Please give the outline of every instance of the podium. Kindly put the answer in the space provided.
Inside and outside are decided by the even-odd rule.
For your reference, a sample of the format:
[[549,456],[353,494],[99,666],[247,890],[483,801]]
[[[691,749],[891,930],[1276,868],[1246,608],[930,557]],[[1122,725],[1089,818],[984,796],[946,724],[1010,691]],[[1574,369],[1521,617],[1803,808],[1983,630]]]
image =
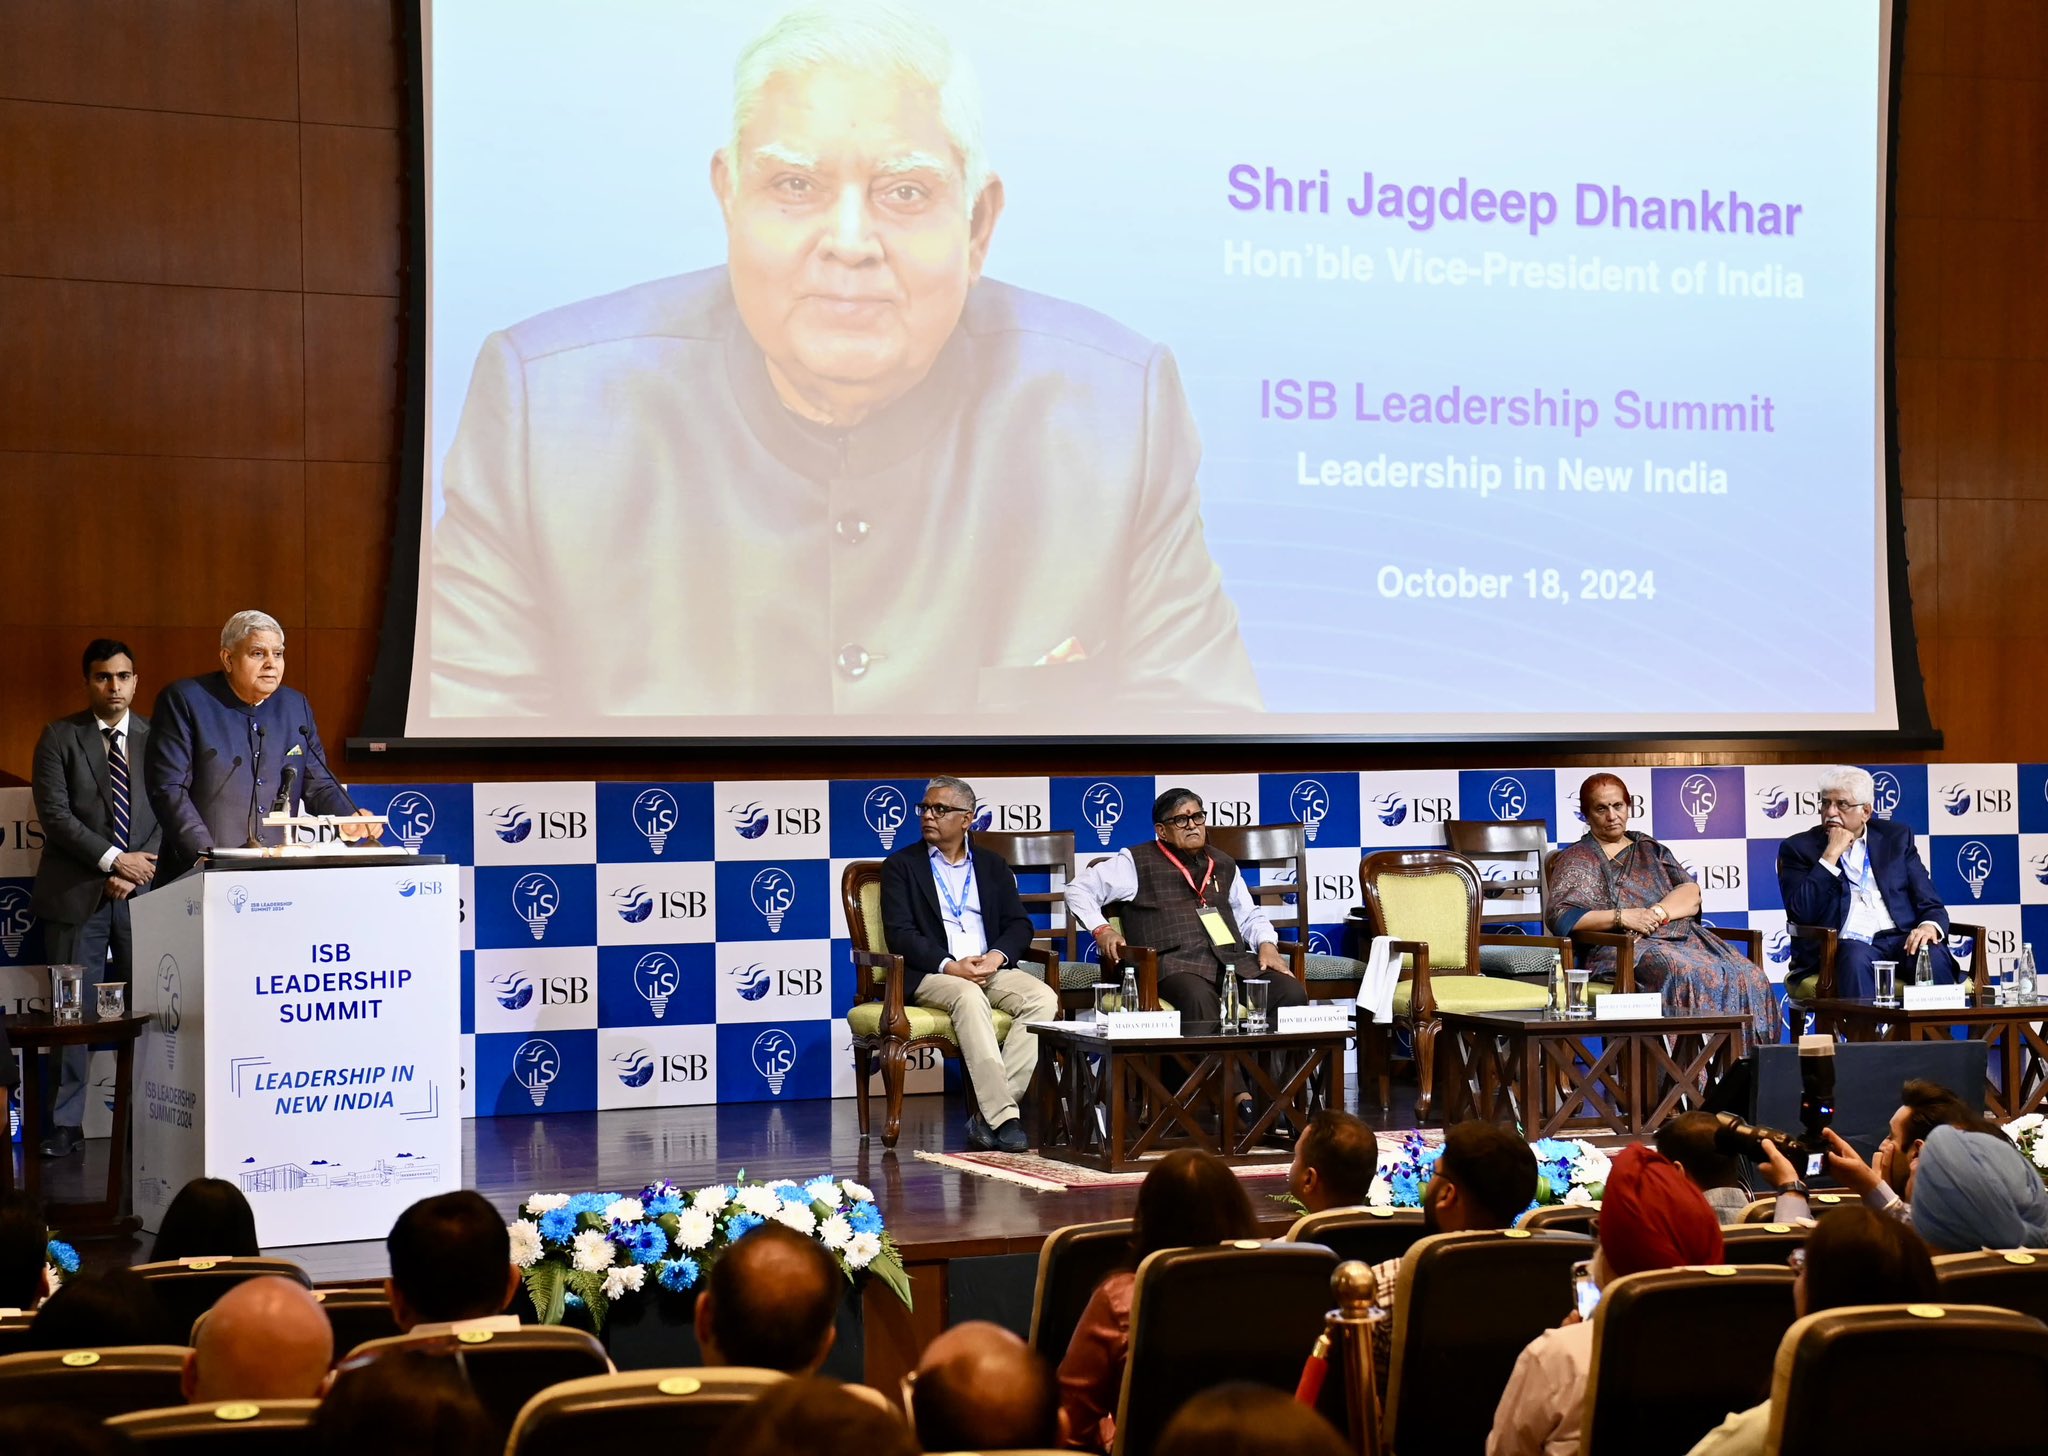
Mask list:
[[135,1212],[153,1233],[175,1194],[193,1177],[214,1176],[237,1184],[254,1208],[258,1239],[264,1247],[381,1239],[410,1202],[461,1186],[459,870],[432,857],[380,855],[364,863],[338,853],[316,860],[265,860],[197,870],[133,900],[133,1011],[151,1018],[138,1045],[132,1113]]

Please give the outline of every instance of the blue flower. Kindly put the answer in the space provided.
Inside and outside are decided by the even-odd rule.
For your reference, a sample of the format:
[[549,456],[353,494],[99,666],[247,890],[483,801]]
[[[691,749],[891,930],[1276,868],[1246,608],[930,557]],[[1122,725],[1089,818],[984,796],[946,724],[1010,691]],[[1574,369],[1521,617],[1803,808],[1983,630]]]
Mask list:
[[601,1213],[609,1204],[618,1200],[620,1195],[616,1193],[604,1193],[595,1192],[574,1195],[566,1206],[567,1211],[577,1215],[592,1213]]
[[582,1308],[585,1302],[579,1294],[572,1292],[567,1292],[564,1298],[565,1307],[572,1308]]
[[814,1201],[810,1193],[800,1186],[788,1186],[775,1189],[782,1202],[807,1207]]
[[569,1205],[542,1215],[539,1220],[539,1230],[544,1241],[558,1243],[570,1243],[577,1231],[577,1215]]
[[80,1266],[79,1256],[74,1248],[68,1243],[58,1240],[49,1240],[47,1247],[48,1260],[54,1263],[66,1275],[76,1273]]
[[663,1229],[652,1223],[643,1223],[633,1227],[624,1243],[634,1263],[643,1264],[654,1263],[664,1258],[668,1251],[668,1238]]
[[687,1256],[683,1256],[674,1260],[662,1262],[657,1274],[658,1283],[665,1289],[675,1292],[685,1291],[695,1286],[700,1274],[700,1267],[696,1260]]
[[856,1233],[867,1233],[880,1234],[883,1229],[882,1215],[874,1203],[857,1203],[848,1210],[845,1215],[850,1225]]
[[1420,1197],[1420,1180],[1414,1172],[1406,1168],[1397,1168],[1389,1179],[1394,1205],[1398,1207],[1419,1207]]
[[683,1207],[683,1201],[680,1196],[672,1194],[662,1194],[643,1201],[647,1216],[651,1219],[681,1212]]
[[677,1185],[664,1180],[655,1182],[645,1186],[639,1196],[643,1205],[664,1199],[677,1197],[681,1191]]
[[763,1219],[758,1216],[742,1212],[734,1215],[729,1219],[726,1227],[729,1240],[736,1241],[762,1224]]

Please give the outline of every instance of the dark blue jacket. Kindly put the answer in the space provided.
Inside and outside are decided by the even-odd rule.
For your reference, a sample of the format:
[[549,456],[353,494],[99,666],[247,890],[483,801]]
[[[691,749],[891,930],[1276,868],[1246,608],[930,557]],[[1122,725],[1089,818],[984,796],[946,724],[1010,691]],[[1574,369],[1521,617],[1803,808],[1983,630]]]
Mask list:
[[[1928,920],[1947,932],[1950,919],[1918,854],[1912,827],[1900,822],[1872,817],[1865,830],[1872,873],[1894,924],[1902,931]],[[1817,826],[1784,841],[1778,856],[1777,871],[1788,922],[1840,930],[1850,908],[1847,879],[1819,864],[1827,842],[1827,829]],[[1793,968],[1796,973],[1811,970],[1817,965],[1818,951],[1810,942],[1793,941]]]

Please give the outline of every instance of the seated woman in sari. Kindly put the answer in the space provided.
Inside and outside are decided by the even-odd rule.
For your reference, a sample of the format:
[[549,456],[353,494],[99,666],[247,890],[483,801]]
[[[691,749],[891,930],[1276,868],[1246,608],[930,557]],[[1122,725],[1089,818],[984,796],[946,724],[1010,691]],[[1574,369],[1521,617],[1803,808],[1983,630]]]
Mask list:
[[[1700,888],[1667,848],[1647,835],[1627,829],[1632,802],[1626,785],[1612,773],[1590,776],[1580,787],[1580,805],[1590,833],[1556,855],[1549,870],[1552,932],[1566,936],[1577,930],[1618,932],[1634,937],[1634,973],[1639,989],[1660,991],[1667,1015],[1739,1014],[1752,1018],[1758,1039],[1771,1039],[1775,1024],[1775,999],[1765,971],[1702,924]],[[1616,952],[1610,947],[1594,947],[1584,962],[1595,972],[1613,972]]]

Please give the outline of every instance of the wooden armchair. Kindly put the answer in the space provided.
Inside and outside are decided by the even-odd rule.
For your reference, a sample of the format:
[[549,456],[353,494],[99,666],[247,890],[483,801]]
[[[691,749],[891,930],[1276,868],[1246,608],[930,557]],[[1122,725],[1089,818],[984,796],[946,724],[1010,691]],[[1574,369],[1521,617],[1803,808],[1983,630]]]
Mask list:
[[1060,994],[1063,1008],[1069,1011],[1092,1006],[1092,985],[1097,978],[1098,966],[1081,958],[1079,931],[1065,906],[1064,891],[1076,873],[1076,843],[1072,831],[1024,833],[985,831],[974,834],[974,842],[1000,856],[1019,877],[1041,873],[1049,878],[1048,891],[1019,891],[1027,913],[1035,918],[1044,914],[1049,924],[1034,937],[1034,943],[1054,953],[1057,978],[1050,982]]
[[[855,973],[855,1000],[846,1017],[852,1035],[859,1126],[864,1139],[871,1134],[870,1078],[879,1057],[886,1101],[884,1147],[893,1147],[899,1135],[907,1053],[913,1048],[930,1045],[949,1058],[959,1058],[959,1050],[950,1015],[911,1003],[906,996],[904,958],[889,952],[884,939],[881,910],[882,861],[854,861],[842,873],[841,890]],[[1058,961],[1053,952],[1034,945],[1026,950],[1017,968],[1037,967],[1040,977],[1058,985]],[[999,1040],[1007,1035],[1013,1019],[1007,1011],[993,1009],[993,1024]]]
[[[1840,937],[1836,929],[1787,922],[1786,929],[1790,938],[1816,945],[1819,957],[1817,970],[1788,977],[1786,987],[1788,1001],[1804,1007],[1813,1000],[1837,996],[1835,962]],[[1983,925],[1965,924],[1951,921],[1949,939],[1962,937],[1970,941],[1970,973],[1972,982],[1980,996],[1988,987],[1990,967],[1986,953],[1987,931]],[[1910,968],[1901,966],[1901,984],[1910,980]]]
[[[1575,948],[1582,953],[1598,948],[1611,948],[1616,954],[1614,991],[1626,994],[1637,991],[1634,971],[1636,938],[1621,932],[1584,930],[1574,928],[1569,938]],[[1702,916],[1702,924],[1723,942],[1739,946],[1747,957],[1759,968],[1763,967],[1762,932],[1754,929],[1713,925]],[[1543,877],[1547,888],[1553,862],[1560,851],[1552,851],[1543,861]],[[1546,887],[1544,903],[1548,904],[1548,892]]]
[[[1364,963],[1345,956],[1310,951],[1310,885],[1306,857],[1305,826],[1296,823],[1238,827],[1211,827],[1208,832],[1209,844],[1231,858],[1241,869],[1259,870],[1261,884],[1246,883],[1247,894],[1264,910],[1280,936],[1279,949],[1312,1002],[1356,997],[1364,971]],[[1291,894],[1294,904],[1285,903]]]

